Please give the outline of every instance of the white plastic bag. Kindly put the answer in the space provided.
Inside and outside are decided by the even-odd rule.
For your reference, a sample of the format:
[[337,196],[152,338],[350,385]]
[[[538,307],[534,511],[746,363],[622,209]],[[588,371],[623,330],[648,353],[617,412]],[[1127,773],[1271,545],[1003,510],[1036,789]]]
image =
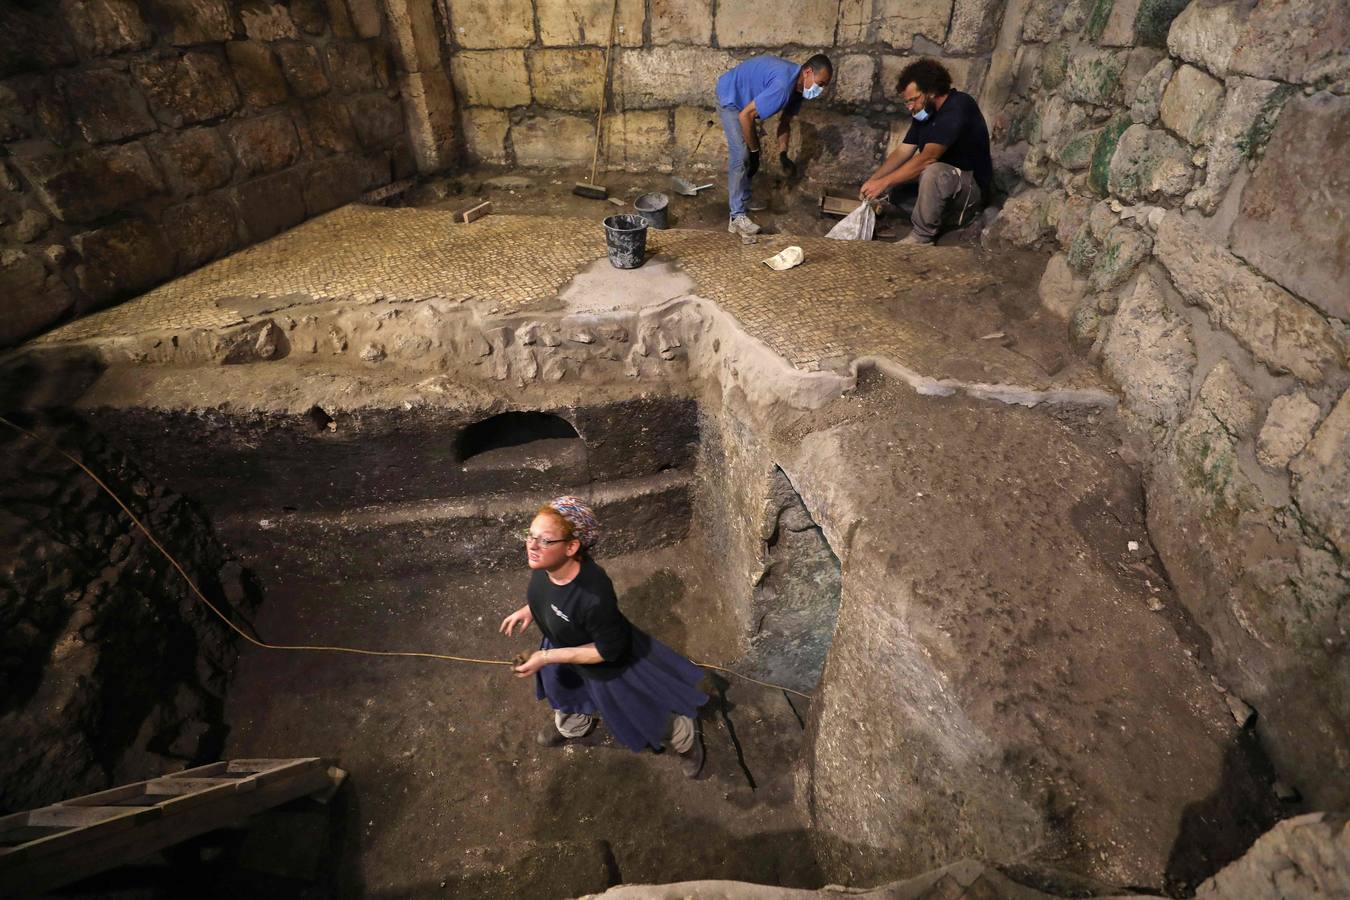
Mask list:
[[874,233],[876,221],[876,214],[871,203],[863,202],[830,230],[825,237],[838,240],[855,240],[870,241]]

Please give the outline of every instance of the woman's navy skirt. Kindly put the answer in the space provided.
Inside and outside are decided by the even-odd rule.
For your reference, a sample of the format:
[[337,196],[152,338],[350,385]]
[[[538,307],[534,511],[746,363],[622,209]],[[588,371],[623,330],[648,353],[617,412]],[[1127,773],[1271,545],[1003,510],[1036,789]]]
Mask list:
[[[634,627],[630,647],[630,661],[618,675],[605,680],[583,678],[576,670],[579,666],[559,664],[545,666],[536,673],[537,699],[547,699],[553,708],[564,713],[600,716],[618,741],[636,753],[648,748],[661,749],[667,737],[672,713],[694,718],[708,698],[697,686],[704,674],[700,668],[661,642]],[[548,650],[552,645],[545,638],[540,647]]]

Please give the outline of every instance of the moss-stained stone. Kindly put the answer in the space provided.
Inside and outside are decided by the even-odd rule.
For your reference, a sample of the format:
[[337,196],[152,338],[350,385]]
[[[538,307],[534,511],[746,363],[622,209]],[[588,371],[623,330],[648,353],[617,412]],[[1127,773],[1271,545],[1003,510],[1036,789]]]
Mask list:
[[1085,32],[1089,40],[1096,43],[1100,40],[1108,22],[1115,4],[1115,0],[1096,0],[1088,16]]
[[1170,428],[1184,411],[1190,396],[1191,376],[1197,359],[1187,320],[1169,308],[1154,277],[1145,272],[1123,300],[1112,322],[1103,347],[1103,367],[1105,372],[1121,389],[1127,414],[1147,425]]
[[1095,266],[1097,258],[1101,251],[1101,244],[1092,233],[1086,222],[1078,231],[1070,244],[1067,261],[1072,270],[1081,275],[1088,275]]
[[1040,85],[1046,90],[1054,90],[1063,82],[1067,72],[1069,57],[1069,49],[1066,43],[1059,41],[1047,45],[1042,58],[1040,73]]
[[1127,61],[1127,54],[1121,51],[1087,50],[1072,55],[1068,62],[1065,78],[1061,90],[1062,94],[1070,100],[1101,106],[1108,105],[1116,91]]
[[1225,92],[1223,83],[1194,66],[1184,64],[1170,80],[1164,92],[1159,109],[1159,116],[1165,126],[1191,145],[1199,146],[1209,143],[1211,126],[1222,107]]
[[1139,44],[1157,47],[1165,47],[1170,26],[1178,14],[1189,4],[1190,0],[1141,0],[1135,22],[1135,34]]
[[1130,115],[1121,114],[1112,119],[1102,131],[1094,148],[1089,165],[1088,178],[1089,187],[1098,196],[1105,196],[1108,188],[1110,163],[1115,152],[1121,136],[1131,125]]
[[1176,463],[1185,483],[1208,518],[1228,527],[1237,527],[1238,519],[1245,513],[1259,510],[1263,505],[1258,491],[1239,467],[1237,441],[1214,415],[1197,402],[1177,430],[1173,446]]
[[1124,225],[1118,225],[1110,231],[1102,241],[1101,248],[1094,261],[1089,283],[1093,291],[1106,291],[1122,284],[1131,276],[1138,265],[1151,254],[1152,239],[1135,229]]
[[1109,166],[1108,185],[1110,192],[1125,200],[1134,201],[1168,197],[1179,197],[1190,189],[1194,175],[1190,149],[1164,131],[1134,123],[1121,136]]
[[1057,158],[1060,164],[1071,171],[1075,171],[1087,168],[1091,162],[1098,142],[1105,129],[1100,127],[1077,133],[1064,144],[1057,154]]
[[1176,66],[1173,60],[1166,57],[1159,61],[1143,76],[1135,90],[1130,109],[1130,115],[1133,121],[1137,123],[1150,125],[1157,121],[1162,96],[1175,71]]

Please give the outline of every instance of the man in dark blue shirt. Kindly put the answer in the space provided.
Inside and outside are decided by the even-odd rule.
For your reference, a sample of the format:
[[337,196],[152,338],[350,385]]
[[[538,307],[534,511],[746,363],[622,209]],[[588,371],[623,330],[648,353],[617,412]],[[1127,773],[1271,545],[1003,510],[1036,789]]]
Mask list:
[[716,87],[716,98],[729,149],[728,182],[730,215],[728,231],[746,236],[758,233],[761,228],[749,219],[750,180],[758,170],[760,161],[759,135],[753,121],[758,117],[765,120],[781,113],[776,133],[780,164],[789,175],[795,174],[796,167],[787,155],[791,119],[799,112],[802,100],[817,98],[832,79],[832,62],[823,54],[815,54],[803,66],[779,57],[762,56],[749,59],[719,77]]
[[924,58],[905,66],[897,81],[897,90],[914,119],[902,143],[876,170],[861,188],[860,197],[871,200],[893,192],[892,199],[908,187],[911,194],[918,188],[911,219],[914,230],[899,243],[912,244],[933,244],[943,223],[959,227],[971,221],[990,194],[992,166],[988,128],[973,96],[953,89],[949,72],[936,60]]

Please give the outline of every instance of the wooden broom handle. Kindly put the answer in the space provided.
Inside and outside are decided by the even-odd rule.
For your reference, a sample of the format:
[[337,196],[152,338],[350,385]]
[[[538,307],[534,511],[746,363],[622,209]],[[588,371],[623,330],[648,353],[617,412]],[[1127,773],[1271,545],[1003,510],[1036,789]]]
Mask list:
[[609,73],[610,52],[613,42],[613,35],[617,14],[618,0],[613,0],[611,17],[605,50],[600,103],[597,119],[597,123],[590,180],[590,184],[594,185],[595,181],[598,161],[598,152],[605,107]]

